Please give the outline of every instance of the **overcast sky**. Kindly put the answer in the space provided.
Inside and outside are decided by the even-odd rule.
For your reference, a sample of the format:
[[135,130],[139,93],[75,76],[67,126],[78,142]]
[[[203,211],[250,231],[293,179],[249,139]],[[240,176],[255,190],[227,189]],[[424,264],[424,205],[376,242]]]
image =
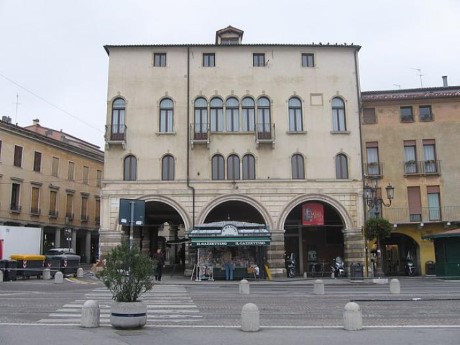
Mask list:
[[31,125],[33,119],[38,118],[41,125],[63,131],[102,147],[106,112],[108,57],[102,46],[109,44],[214,44],[216,31],[231,25],[244,31],[243,43],[280,43],[285,44],[344,43],[362,46],[359,55],[361,86],[362,91],[410,88],[427,87],[442,87],[442,76],[446,75],[451,86],[460,85],[460,1],[456,0],[252,0],[166,0],[0,0],[0,116],[10,116],[13,123],[23,126]]

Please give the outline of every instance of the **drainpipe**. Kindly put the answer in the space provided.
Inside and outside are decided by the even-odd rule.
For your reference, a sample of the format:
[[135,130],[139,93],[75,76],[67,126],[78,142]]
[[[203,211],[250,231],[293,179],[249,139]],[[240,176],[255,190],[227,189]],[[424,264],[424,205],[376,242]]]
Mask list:
[[190,183],[190,130],[189,126],[190,124],[190,48],[188,45],[187,50],[187,121],[186,125],[187,129],[187,169],[186,167],[187,173],[187,186],[192,192],[192,229],[195,225],[195,189]]

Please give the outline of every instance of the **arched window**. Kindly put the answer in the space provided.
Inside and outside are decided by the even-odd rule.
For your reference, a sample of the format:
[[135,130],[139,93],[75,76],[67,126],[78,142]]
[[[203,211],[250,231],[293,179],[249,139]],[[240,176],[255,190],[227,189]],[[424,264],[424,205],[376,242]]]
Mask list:
[[160,132],[163,133],[168,133],[173,132],[173,102],[171,99],[168,98],[164,99],[160,102]]
[[137,178],[137,160],[135,156],[133,155],[129,155],[124,158],[124,167],[123,180],[126,181],[135,181]]
[[233,154],[228,157],[227,162],[227,179],[230,180],[240,180],[240,160],[238,156]]
[[162,160],[162,180],[166,180],[171,181],[169,180],[174,180],[175,176],[175,170],[174,157],[171,155],[165,155]]
[[200,97],[195,100],[194,109],[194,140],[206,140],[207,138],[208,125],[207,114],[207,108],[208,104],[205,98]]
[[303,131],[303,130],[302,107],[301,102],[298,98],[294,97],[289,100],[288,104],[289,110],[289,131],[294,132],[299,132]]
[[125,100],[121,98],[118,98],[113,101],[112,106],[112,117],[111,132],[110,136],[111,140],[124,140],[125,130]]
[[271,139],[271,120],[270,107],[270,103],[269,99],[265,97],[260,97],[257,102],[257,111],[258,115],[257,124],[257,131],[259,139]]
[[249,97],[245,97],[242,101],[242,131],[248,131],[253,132],[255,128],[255,104],[253,99]]
[[229,132],[238,132],[239,130],[239,104],[238,100],[234,97],[231,97],[227,99],[226,104],[226,130]]
[[347,131],[346,124],[345,107],[344,102],[341,98],[335,97],[332,101],[332,109],[333,131]]
[[336,157],[336,178],[339,179],[348,179],[348,163],[347,156],[344,154],[338,154]]
[[224,180],[225,178],[225,162],[223,156],[219,155],[214,155],[212,159],[212,180]]
[[247,154],[243,156],[242,163],[242,179],[245,180],[255,180],[255,159],[253,155],[251,154]]
[[304,160],[303,156],[300,154],[294,154],[291,158],[292,178],[293,179],[305,179]]
[[223,102],[220,98],[216,97],[210,100],[210,117],[211,131],[214,132],[222,132],[223,130]]

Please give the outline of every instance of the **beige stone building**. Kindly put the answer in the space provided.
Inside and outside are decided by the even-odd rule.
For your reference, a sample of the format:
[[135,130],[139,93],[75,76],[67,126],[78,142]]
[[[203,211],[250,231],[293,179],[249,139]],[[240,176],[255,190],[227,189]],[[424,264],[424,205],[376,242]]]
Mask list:
[[367,180],[377,182],[382,189],[390,182],[395,188],[395,197],[390,208],[383,207],[382,213],[394,226],[391,238],[385,241],[384,255],[384,272],[389,275],[404,274],[404,261],[410,256],[415,262],[418,274],[433,273],[429,261],[435,261],[434,247],[432,241],[423,237],[457,227],[460,220],[460,208],[458,200],[460,193],[460,153],[457,146],[460,127],[460,86],[448,87],[446,78],[444,87],[368,92],[362,92],[363,111],[362,126],[364,172]]
[[[217,31],[215,44],[156,45],[111,45],[105,47],[109,58],[105,167],[103,180],[100,243],[102,254],[116,245],[129,233],[129,226],[120,225],[119,212],[120,199],[145,200],[145,225],[134,229],[134,243],[147,252],[184,237],[186,232],[200,224],[219,222],[245,222],[263,224],[271,231],[271,241],[263,255],[273,274],[283,274],[285,266],[285,253],[294,253],[298,261],[297,273],[328,270],[333,257],[343,256],[347,264],[364,261],[364,243],[362,232],[364,213],[360,136],[358,54],[359,46],[343,44],[243,44],[243,31],[229,27]],[[307,213],[312,202],[314,211],[324,222],[308,222]],[[168,261],[173,262],[181,247],[173,245],[168,251]],[[193,264],[194,247],[185,246],[188,264]]]
[[36,119],[32,126],[22,127],[12,124],[8,117],[4,117],[0,123],[0,225],[39,227],[43,230],[42,253],[51,247],[66,247],[70,245],[82,258],[83,262],[94,261],[98,253],[100,214],[100,192],[104,162],[103,152],[96,146],[60,131],[41,126]]

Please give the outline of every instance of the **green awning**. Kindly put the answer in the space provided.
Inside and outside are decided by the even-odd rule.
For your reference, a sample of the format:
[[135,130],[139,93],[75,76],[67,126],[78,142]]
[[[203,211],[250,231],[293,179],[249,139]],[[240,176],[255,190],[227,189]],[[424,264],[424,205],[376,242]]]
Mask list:
[[266,246],[270,244],[270,237],[229,237],[225,238],[221,237],[198,237],[192,238],[192,246]]

